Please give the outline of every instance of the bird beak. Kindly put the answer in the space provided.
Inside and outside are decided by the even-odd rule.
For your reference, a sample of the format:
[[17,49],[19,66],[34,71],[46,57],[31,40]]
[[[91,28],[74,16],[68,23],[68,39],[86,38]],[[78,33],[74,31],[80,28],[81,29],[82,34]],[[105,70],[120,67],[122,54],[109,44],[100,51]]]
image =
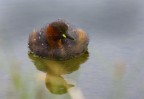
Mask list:
[[75,39],[73,38],[67,34],[62,34],[63,39],[64,38],[67,38],[73,40]]
[[66,37],[69,39],[74,40],[74,38],[73,38],[67,34],[66,33]]

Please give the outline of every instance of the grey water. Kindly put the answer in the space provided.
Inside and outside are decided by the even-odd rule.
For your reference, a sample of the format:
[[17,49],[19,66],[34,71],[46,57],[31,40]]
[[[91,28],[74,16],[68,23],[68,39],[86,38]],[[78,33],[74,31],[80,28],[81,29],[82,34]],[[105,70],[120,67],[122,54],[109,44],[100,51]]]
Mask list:
[[[0,0],[0,87],[0,97],[3,99],[143,99],[144,97],[144,50],[144,1],[140,0],[70,0],[10,0]],[[84,29],[88,33],[90,40],[89,47],[88,45],[89,55],[85,56],[78,59],[72,60],[62,63],[50,61],[48,60],[38,59],[32,56],[29,56],[27,43],[29,35],[34,29],[39,29],[43,26],[59,18],[65,19],[76,27]],[[57,74],[57,76],[49,74],[49,69],[45,68],[45,65],[49,67],[53,71]],[[54,83],[58,85],[53,89],[48,85]],[[61,87],[59,90],[59,86]]]

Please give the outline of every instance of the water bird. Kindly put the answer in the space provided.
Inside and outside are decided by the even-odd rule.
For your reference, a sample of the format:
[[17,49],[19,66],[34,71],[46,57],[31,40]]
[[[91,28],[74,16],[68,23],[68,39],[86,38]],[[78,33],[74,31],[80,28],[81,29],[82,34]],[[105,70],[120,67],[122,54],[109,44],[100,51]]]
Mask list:
[[29,36],[28,45],[31,53],[33,53],[38,56],[41,57],[53,60],[66,60],[71,59],[78,56],[82,55],[83,53],[87,53],[88,49],[89,38],[85,31],[79,28],[76,28],[72,26],[72,25],[68,23],[65,20],[59,19],[57,20],[56,20],[43,27],[39,30],[34,30]]

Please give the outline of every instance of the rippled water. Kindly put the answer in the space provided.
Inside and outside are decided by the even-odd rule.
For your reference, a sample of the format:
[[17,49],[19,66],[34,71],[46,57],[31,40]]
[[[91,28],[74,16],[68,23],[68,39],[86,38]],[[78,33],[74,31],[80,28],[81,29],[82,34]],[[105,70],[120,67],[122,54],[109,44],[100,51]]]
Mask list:
[[[0,0],[0,66],[0,96],[3,99],[143,99],[144,97],[144,77],[143,79],[144,71],[144,60],[143,62],[144,56],[144,32],[144,2],[141,0],[91,0],[84,1],[82,0],[39,0],[10,0],[12,1],[4,0]],[[65,62],[59,62],[41,59],[32,55],[28,54],[27,42],[29,34],[34,28],[39,28],[52,21],[60,18],[65,19],[77,27],[81,27],[88,32],[90,38],[89,51],[89,55],[82,56],[77,59],[70,60]]]

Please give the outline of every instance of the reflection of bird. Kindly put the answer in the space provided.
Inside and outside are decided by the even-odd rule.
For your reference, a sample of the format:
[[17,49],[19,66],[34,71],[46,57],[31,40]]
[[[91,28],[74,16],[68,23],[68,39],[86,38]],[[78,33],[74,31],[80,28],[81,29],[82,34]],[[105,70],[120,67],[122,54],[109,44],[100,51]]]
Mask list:
[[28,53],[29,57],[33,62],[37,69],[46,73],[47,73],[45,81],[46,85],[46,86],[49,90],[51,92],[55,94],[62,94],[66,93],[68,89],[74,86],[73,84],[68,84],[61,75],[66,74],[72,73],[74,71],[78,70],[80,66],[80,64],[84,63],[88,58],[89,54],[87,53],[85,53],[78,57],[74,58],[70,60],[63,61],[59,61],[47,60],[48,59],[38,57],[31,53]]
[[74,85],[73,84],[69,84],[65,81],[63,77],[59,75],[60,76],[56,75],[58,76],[52,75],[47,73],[45,81],[46,86],[51,93],[58,94],[62,94],[67,93],[67,90],[72,87],[74,87]]
[[87,34],[81,29],[78,29],[74,28],[69,24],[62,20],[58,20],[49,24],[40,30],[36,30],[31,33],[29,37],[29,47],[32,52],[37,55],[41,57],[45,57],[49,59],[56,60],[65,60],[70,59],[74,57],[78,56],[87,51],[87,46],[89,41],[88,38]]

